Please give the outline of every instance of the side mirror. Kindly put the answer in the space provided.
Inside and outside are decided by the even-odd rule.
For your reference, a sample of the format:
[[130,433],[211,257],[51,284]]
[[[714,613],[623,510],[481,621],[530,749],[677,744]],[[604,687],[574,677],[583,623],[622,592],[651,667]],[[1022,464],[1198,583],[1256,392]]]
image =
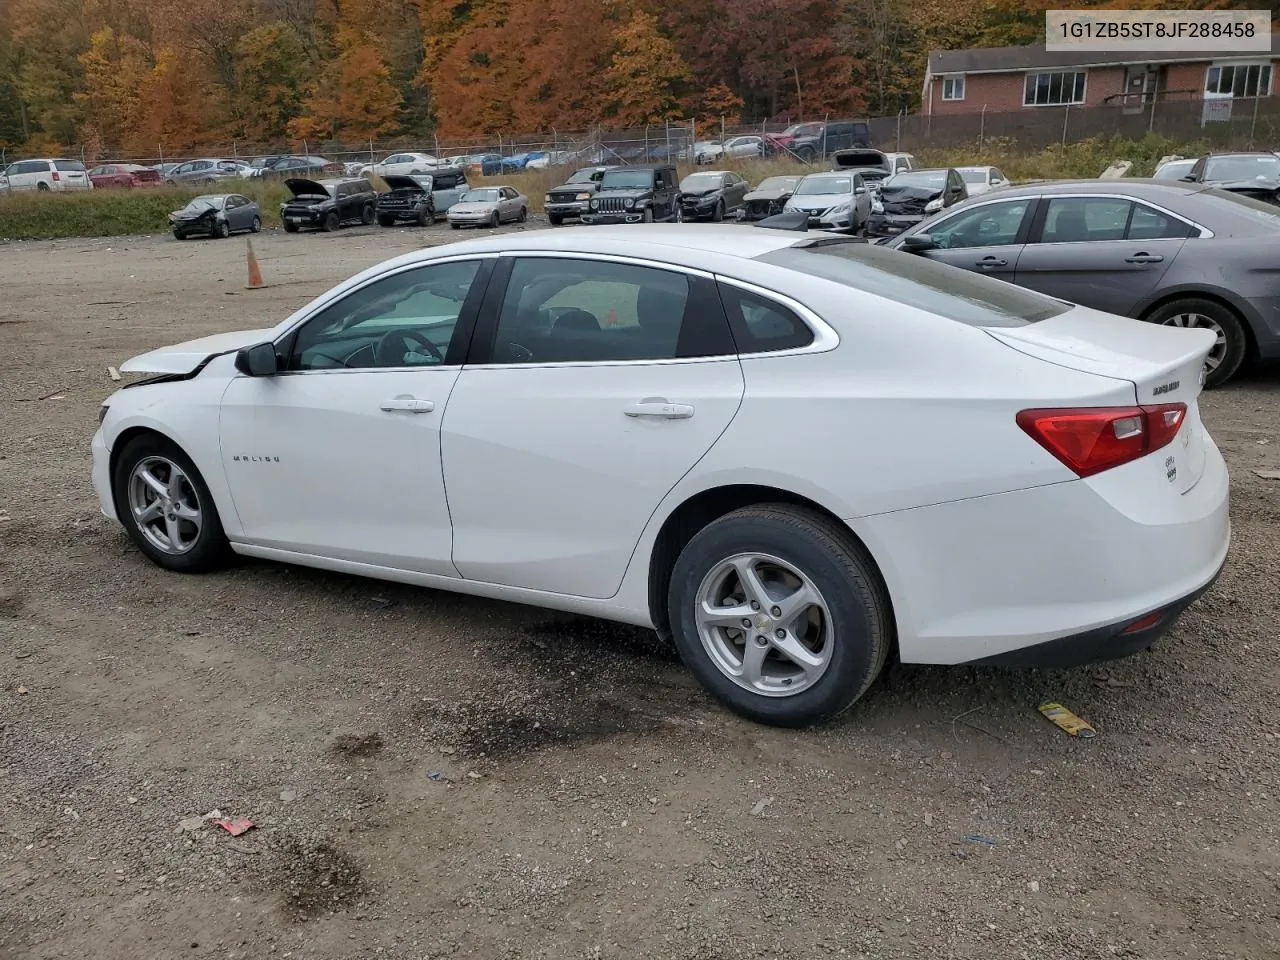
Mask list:
[[253,377],[270,376],[278,373],[278,362],[274,343],[267,342],[240,349],[237,353],[235,359],[235,368],[244,375]]
[[1187,182],[1192,183],[1196,182],[1194,176],[1188,175],[1178,179],[1182,182]]
[[921,253],[930,250],[937,249],[937,245],[930,234],[926,233],[922,233],[904,237],[901,242],[901,248],[904,252],[913,253]]

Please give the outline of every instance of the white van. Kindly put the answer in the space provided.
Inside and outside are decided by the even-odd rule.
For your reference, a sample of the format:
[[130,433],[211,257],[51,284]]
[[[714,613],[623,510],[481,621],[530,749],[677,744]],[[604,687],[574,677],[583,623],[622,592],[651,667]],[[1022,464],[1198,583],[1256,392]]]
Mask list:
[[38,159],[18,161],[9,165],[0,176],[0,190],[16,191],[29,190],[50,191],[89,190],[93,188],[84,164],[78,160],[58,158],[54,159]]

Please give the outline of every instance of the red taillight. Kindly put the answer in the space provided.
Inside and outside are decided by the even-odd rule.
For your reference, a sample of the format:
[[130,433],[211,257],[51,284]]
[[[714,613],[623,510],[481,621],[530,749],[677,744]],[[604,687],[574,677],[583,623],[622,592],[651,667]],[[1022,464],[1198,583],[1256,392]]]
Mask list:
[[1185,419],[1187,405],[1180,403],[1128,407],[1111,407],[1023,410],[1016,417],[1018,425],[1030,436],[1080,477],[1086,477],[1137,459],[1170,443]]
[[60,181],[60,173],[56,170],[52,172],[52,181],[56,182]]
[[1164,618],[1165,612],[1163,609],[1147,615],[1131,623],[1121,631],[1122,635],[1140,632],[1151,628],[1159,624]]

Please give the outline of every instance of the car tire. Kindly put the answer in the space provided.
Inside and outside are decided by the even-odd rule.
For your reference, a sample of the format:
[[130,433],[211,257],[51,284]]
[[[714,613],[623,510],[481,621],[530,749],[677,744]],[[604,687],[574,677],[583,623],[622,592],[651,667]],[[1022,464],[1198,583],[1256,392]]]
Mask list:
[[288,233],[298,233],[300,228],[299,225],[288,221],[283,221],[283,229]]
[[[206,572],[223,566],[232,555],[215,504],[203,477],[188,456],[175,444],[159,434],[145,433],[129,441],[118,457],[113,476],[113,498],[117,515],[131,539],[150,560],[165,569],[186,573]],[[152,505],[163,511],[171,503],[180,509],[143,523],[139,521],[140,511]],[[165,485],[168,497],[177,494],[174,501],[164,501],[139,475],[144,471]],[[166,548],[166,543],[173,544],[170,533],[176,529],[177,544]],[[182,475],[174,485],[174,469]]]
[[326,216],[323,222],[323,230],[327,232],[332,232],[338,230],[341,225],[340,217],[336,211],[330,211]]
[[224,220],[218,222],[214,229],[214,234],[217,239],[225,239],[230,237],[232,231],[229,222]]
[[803,147],[794,151],[796,158],[802,162],[811,164],[814,159],[815,153],[812,147]]
[[375,218],[375,210],[372,204],[367,204],[362,208],[361,217],[362,224],[366,226],[374,224]]
[[564,221],[562,216],[557,214],[548,214],[548,220],[551,226],[561,226]]
[[501,220],[499,212],[495,210],[491,217],[488,225],[492,228],[498,228],[501,224]]
[[376,220],[381,227],[390,227],[394,226],[395,221],[393,217],[383,216],[379,215]]
[[461,225],[457,223],[450,223],[450,227],[454,230],[457,230],[461,229]]
[[642,222],[647,223],[654,223],[654,217],[653,208],[650,206],[644,208],[642,215]]
[[261,232],[262,222],[260,216],[254,216],[251,222],[250,228],[250,232],[255,234]]
[[417,212],[416,219],[416,223],[420,226],[425,227],[431,225],[434,221],[434,213],[428,208],[422,208]]
[[1144,318],[1150,322],[1173,326],[1208,328],[1218,334],[1219,342],[1211,351],[1206,362],[1205,389],[1212,389],[1228,381],[1239,369],[1248,354],[1248,338],[1242,319],[1231,308],[1212,300],[1197,298],[1180,298],[1163,305]]
[[172,231],[174,238],[181,241],[187,239],[187,234],[181,231],[176,230]]
[[[893,619],[887,594],[871,559],[848,531],[814,511],[787,504],[767,504],[738,509],[709,524],[692,538],[675,561],[667,596],[669,623],[682,659],[704,687],[732,710],[749,719],[774,726],[799,727],[831,719],[855,703],[879,676],[893,643]],[[719,625],[701,612],[706,605],[742,608],[744,627]],[[742,588],[736,569],[745,567],[755,573],[760,606],[748,615],[750,596],[737,597]],[[792,613],[798,618],[786,623],[783,605],[802,586],[815,598]],[[756,689],[741,675],[751,651],[760,655]],[[785,647],[808,661],[808,671],[784,653]],[[773,620],[774,610],[783,610],[781,619]],[[738,659],[734,660],[738,642],[743,644]]]
[[51,188],[49,184],[42,181],[37,183],[37,191],[49,192]]
[[724,203],[723,200],[718,201],[712,215],[712,221],[718,223],[724,221],[725,211]]

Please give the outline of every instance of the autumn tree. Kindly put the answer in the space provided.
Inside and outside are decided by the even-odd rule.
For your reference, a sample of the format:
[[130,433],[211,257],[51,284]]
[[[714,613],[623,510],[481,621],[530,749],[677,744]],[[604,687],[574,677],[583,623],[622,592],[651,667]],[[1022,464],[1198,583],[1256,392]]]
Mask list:
[[620,127],[635,127],[659,123],[680,117],[680,85],[689,78],[689,68],[677,51],[673,42],[660,32],[657,17],[638,9],[618,33],[617,41],[606,76],[607,92],[602,114]]
[[154,64],[143,42],[128,34],[120,35],[110,27],[102,27],[90,36],[89,49],[79,57],[83,72],[83,87],[72,96],[85,119],[81,131],[82,138],[91,137],[106,147],[118,149],[131,140],[141,116],[142,101]]
[[338,29],[335,41],[336,55],[321,72],[304,104],[304,113],[288,123],[290,135],[302,139],[329,139],[340,137],[361,143],[382,136],[396,129],[401,98],[390,78],[390,73],[370,35],[344,26]]
[[292,26],[278,21],[256,27],[242,38],[236,48],[237,78],[237,93],[235,108],[242,136],[254,141],[268,141],[286,137],[288,122],[302,113],[303,89],[311,66],[301,38]]

